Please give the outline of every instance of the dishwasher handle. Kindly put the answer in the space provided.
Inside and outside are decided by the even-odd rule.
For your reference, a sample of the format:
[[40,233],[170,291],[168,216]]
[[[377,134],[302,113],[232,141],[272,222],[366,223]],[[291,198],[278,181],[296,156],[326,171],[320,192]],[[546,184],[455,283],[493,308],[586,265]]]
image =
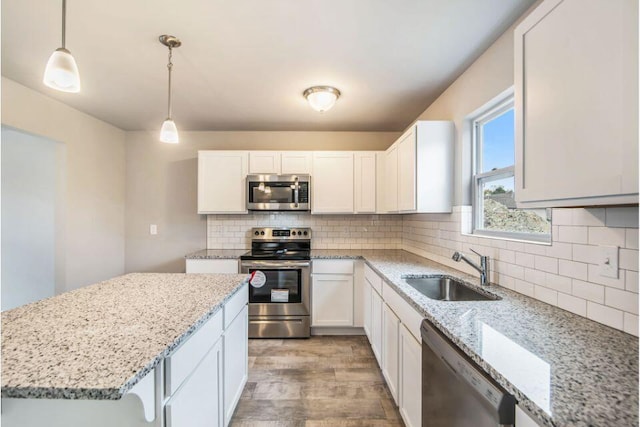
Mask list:
[[440,332],[426,319],[422,321],[421,330],[422,340],[455,375],[472,389],[491,406],[497,411],[500,426],[515,426],[515,398],[505,390],[482,373],[473,361],[459,351],[454,343]]

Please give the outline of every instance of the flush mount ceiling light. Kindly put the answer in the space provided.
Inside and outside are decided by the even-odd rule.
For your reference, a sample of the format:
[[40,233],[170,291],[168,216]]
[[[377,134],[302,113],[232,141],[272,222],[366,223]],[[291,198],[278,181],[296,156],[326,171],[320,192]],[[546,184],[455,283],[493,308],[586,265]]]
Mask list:
[[161,35],[158,40],[169,49],[167,69],[168,69],[168,113],[167,118],[163,123],[161,128],[160,137],[161,142],[177,144],[179,141],[179,135],[175,123],[172,119],[172,82],[171,78],[172,74],[172,52],[173,48],[181,47],[181,41],[175,37],[170,35]]
[[310,106],[315,110],[319,112],[324,112],[332,108],[341,94],[339,90],[330,86],[316,86],[306,89],[303,93],[303,95],[307,100]]
[[66,0],[62,0],[62,46],[54,51],[48,60],[44,74],[43,83],[47,86],[59,91],[75,93],[80,92],[80,78],[78,68],[74,58],[66,48]]

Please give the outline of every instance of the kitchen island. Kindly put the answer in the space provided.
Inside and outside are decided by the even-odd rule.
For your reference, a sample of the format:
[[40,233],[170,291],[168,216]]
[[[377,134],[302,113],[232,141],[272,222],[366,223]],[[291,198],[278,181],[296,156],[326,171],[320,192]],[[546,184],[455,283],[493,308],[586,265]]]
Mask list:
[[[247,366],[247,295],[243,274],[175,274],[134,273],[112,279],[2,313],[2,423],[8,426],[61,425],[198,425],[213,417],[212,426],[228,422],[246,380]],[[224,363],[226,350],[233,354]],[[198,402],[208,408],[199,412]],[[191,422],[182,421],[188,413]]]

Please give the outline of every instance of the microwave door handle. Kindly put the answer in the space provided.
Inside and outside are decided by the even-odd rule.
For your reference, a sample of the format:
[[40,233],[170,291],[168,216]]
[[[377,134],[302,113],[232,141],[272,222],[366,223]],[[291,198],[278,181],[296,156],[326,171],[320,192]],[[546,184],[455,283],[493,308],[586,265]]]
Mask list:
[[299,206],[299,186],[298,177],[295,177],[294,180],[295,180],[294,197],[294,205],[297,209]]

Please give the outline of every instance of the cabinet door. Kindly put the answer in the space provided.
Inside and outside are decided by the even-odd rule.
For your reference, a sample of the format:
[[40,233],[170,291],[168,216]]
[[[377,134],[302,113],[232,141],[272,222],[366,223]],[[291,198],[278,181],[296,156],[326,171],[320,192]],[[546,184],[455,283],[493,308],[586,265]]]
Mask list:
[[246,213],[246,179],[248,164],[248,151],[199,151],[198,156],[198,213],[202,214],[217,213]]
[[386,210],[388,212],[398,212],[398,145],[395,144],[387,150],[385,154],[385,178],[386,184],[385,188]]
[[312,174],[312,152],[302,151],[286,151],[281,153],[281,174]]
[[314,274],[312,280],[312,285],[311,304],[312,308],[311,317],[311,326],[353,326],[353,276],[349,275]]
[[421,421],[422,376],[421,363],[421,343],[408,331],[404,325],[401,325],[399,329],[400,349],[400,382],[399,409],[402,417],[405,423],[408,427],[421,427]]
[[191,375],[171,398],[165,407],[166,427],[208,427],[222,425],[222,366],[223,362],[222,349],[222,339],[218,341],[202,360]]
[[372,318],[371,331],[372,340],[371,343],[372,349],[379,365],[382,366],[382,304],[383,304],[381,296],[376,291],[372,289],[371,308],[371,314]]
[[280,152],[274,151],[251,151],[249,154],[249,174],[280,174],[281,166],[281,159]]
[[399,319],[387,304],[382,303],[382,371],[390,391],[396,403],[398,403],[399,365],[399,331],[400,323]]
[[313,180],[311,185],[312,199],[312,213],[354,213],[354,157],[352,152],[315,152],[313,159]]
[[398,140],[398,210],[402,212],[411,212],[416,211],[416,137],[415,126],[413,126]]
[[223,336],[224,342],[224,417],[225,425],[229,425],[232,415],[239,400],[248,376],[248,309],[246,305],[226,329]]
[[515,90],[516,130],[515,197],[519,207],[564,207],[638,202],[638,0],[546,0],[515,29]]
[[370,284],[365,277],[364,281],[363,298],[363,315],[364,321],[363,328],[368,339],[371,344],[372,341],[371,331],[372,319],[372,310],[371,306],[372,302],[372,289]]
[[355,166],[355,213],[376,213],[376,156],[375,152],[357,152],[354,154]]

